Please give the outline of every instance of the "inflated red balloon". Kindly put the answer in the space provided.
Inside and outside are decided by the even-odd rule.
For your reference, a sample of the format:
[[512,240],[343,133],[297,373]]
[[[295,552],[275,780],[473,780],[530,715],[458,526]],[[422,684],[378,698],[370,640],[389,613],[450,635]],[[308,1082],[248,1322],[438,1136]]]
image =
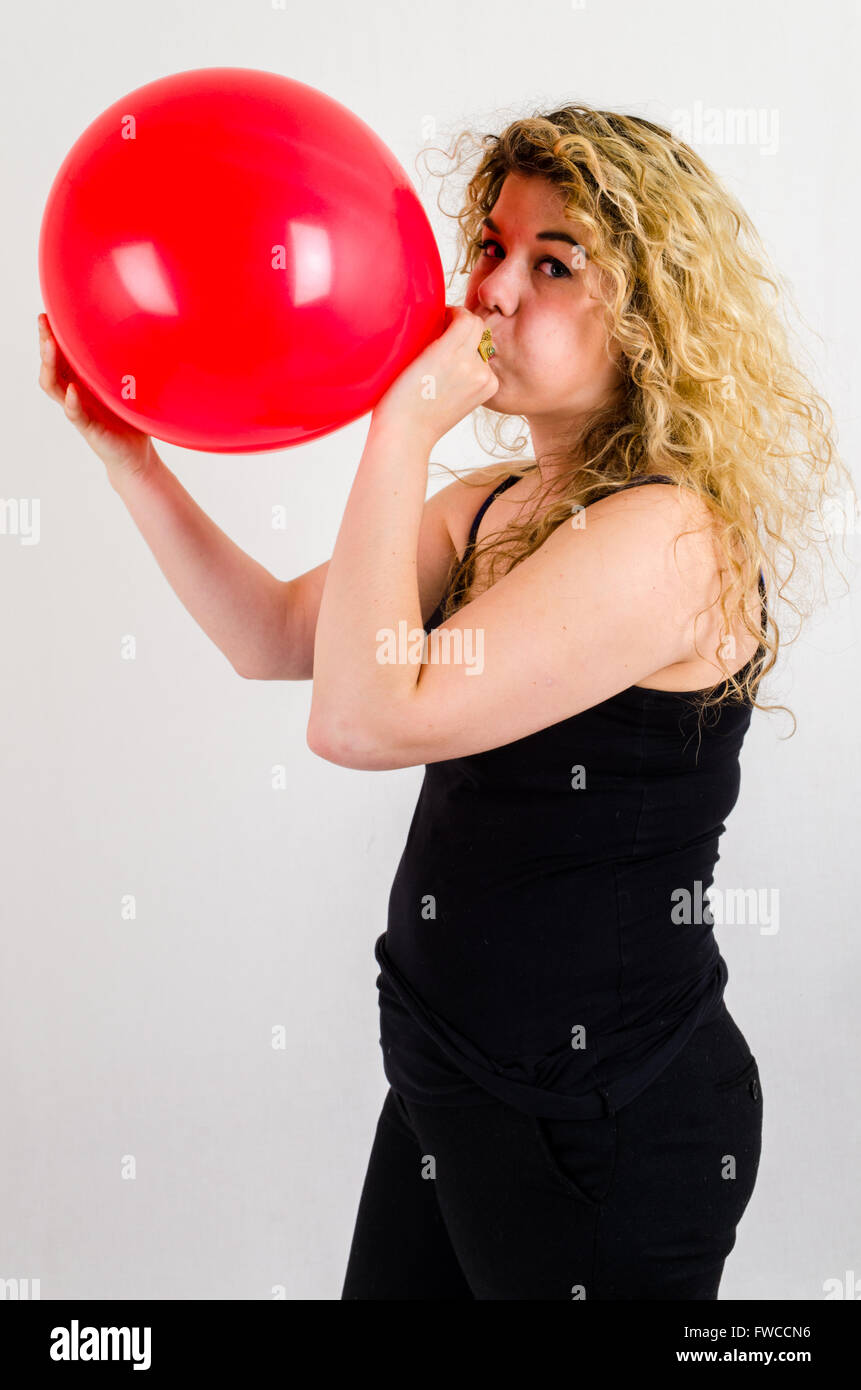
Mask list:
[[171,75],[134,90],[100,115],[74,144],[53,182],[44,212],[39,243],[39,272],[44,304],[58,344],[82,382],[124,420],[161,440],[210,452],[255,451],[291,446],[326,434],[367,413],[408,363],[444,329],[444,274],[430,224],[403,168],[371,128],[341,104],[302,82],[256,69],[207,68]]

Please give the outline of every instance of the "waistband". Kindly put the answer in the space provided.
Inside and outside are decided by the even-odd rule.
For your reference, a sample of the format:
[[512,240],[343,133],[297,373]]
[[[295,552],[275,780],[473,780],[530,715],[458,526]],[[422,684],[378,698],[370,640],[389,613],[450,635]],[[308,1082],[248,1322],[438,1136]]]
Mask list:
[[648,1059],[614,1082],[602,1085],[594,1078],[583,1091],[566,1093],[529,1085],[501,1075],[491,1060],[470,1040],[461,1034],[428,1007],[393,963],[387,952],[384,931],[375,942],[374,954],[381,970],[410,1014],[447,1057],[469,1078],[496,1098],[526,1113],[552,1119],[586,1119],[612,1115],[638,1096],[679,1053],[698,1026],[716,1016],[722,1007],[728,969],[722,957],[697,1004],[674,1031]]

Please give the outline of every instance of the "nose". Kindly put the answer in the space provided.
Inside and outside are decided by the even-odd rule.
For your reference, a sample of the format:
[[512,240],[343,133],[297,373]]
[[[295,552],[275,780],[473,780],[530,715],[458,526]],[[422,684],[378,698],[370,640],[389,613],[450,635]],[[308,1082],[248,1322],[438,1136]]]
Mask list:
[[485,274],[477,286],[477,300],[486,310],[497,312],[503,316],[508,316],[516,309],[518,294],[516,279],[517,272],[512,262],[501,261]]

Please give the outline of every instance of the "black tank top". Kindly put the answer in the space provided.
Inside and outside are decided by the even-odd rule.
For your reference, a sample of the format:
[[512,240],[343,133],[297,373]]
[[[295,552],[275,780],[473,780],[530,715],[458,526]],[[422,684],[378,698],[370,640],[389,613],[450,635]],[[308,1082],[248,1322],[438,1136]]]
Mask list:
[[[580,713],[498,748],[428,764],[389,899],[387,929],[376,941],[381,1045],[386,1079],[405,1099],[425,1104],[481,1104],[500,1099],[525,1112],[550,1118],[589,1118],[620,1109],[649,1085],[677,1054],[695,1029],[721,1012],[728,971],[714,938],[707,898],[725,819],[737,801],[740,782],[739,752],[753,712],[749,703],[724,703],[699,725],[687,692],[667,692],[632,686]],[[491,491],[473,521],[467,550],[474,545],[479,522],[493,498],[518,479],[512,474]],[[625,486],[673,480],[652,474]],[[763,576],[760,570],[763,626],[767,620]],[[443,600],[424,628],[438,625]]]

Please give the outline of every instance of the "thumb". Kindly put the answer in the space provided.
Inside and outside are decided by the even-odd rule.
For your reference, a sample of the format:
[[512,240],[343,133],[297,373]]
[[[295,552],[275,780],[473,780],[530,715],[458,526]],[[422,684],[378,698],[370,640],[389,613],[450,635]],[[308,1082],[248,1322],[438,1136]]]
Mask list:
[[70,382],[66,388],[64,399],[64,410],[68,418],[79,427],[86,423],[82,406],[80,395],[74,383]]

